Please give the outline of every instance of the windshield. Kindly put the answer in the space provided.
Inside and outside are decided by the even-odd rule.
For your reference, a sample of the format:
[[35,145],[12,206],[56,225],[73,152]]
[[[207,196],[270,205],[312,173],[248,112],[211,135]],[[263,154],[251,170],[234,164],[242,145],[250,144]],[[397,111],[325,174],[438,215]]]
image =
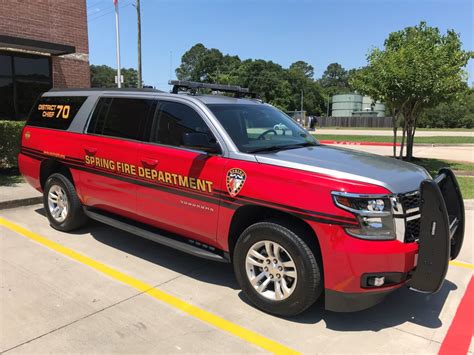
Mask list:
[[303,146],[318,145],[317,140],[285,114],[271,106],[262,104],[261,105],[249,104],[208,104],[210,109],[226,130],[240,151],[249,153],[279,150],[297,148]]

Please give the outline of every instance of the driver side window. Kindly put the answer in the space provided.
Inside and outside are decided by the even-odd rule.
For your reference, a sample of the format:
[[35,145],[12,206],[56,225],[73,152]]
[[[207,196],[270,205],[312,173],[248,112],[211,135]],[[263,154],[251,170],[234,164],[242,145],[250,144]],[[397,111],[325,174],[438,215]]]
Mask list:
[[152,130],[151,142],[166,145],[191,148],[195,149],[200,147],[195,145],[189,146],[185,138],[192,134],[200,134],[200,136],[205,137],[210,141],[215,141],[214,137],[207,125],[201,117],[195,110],[188,106],[177,102],[167,101],[160,101]]

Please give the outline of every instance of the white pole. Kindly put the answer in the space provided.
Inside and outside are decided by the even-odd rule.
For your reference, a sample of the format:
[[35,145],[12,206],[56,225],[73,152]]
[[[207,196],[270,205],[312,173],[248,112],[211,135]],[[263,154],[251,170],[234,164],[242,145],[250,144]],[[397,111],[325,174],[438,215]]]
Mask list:
[[117,87],[121,89],[121,73],[120,52],[120,44],[119,23],[119,16],[118,1],[114,1],[115,6],[116,24],[116,41],[117,61]]

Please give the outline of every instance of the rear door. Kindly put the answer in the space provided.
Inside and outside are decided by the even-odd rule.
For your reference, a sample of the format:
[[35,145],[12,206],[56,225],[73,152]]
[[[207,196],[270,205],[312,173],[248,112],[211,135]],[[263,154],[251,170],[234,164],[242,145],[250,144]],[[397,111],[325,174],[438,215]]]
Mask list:
[[101,97],[98,102],[87,128],[87,134],[83,135],[82,142],[84,153],[84,168],[81,174],[81,181],[84,205],[98,208],[133,218],[136,212],[136,195],[138,178],[137,159],[138,151],[148,117],[153,114],[157,103],[153,99],[125,97]]
[[184,102],[160,100],[153,124],[151,128],[150,142],[141,146],[139,153],[139,176],[148,183],[138,187],[137,198],[137,210],[142,221],[160,228],[211,244],[215,241],[219,207],[219,199],[215,194],[215,190],[221,189],[224,161],[220,154],[209,154],[197,146],[190,147],[185,145],[183,138],[185,134],[196,133],[206,134],[210,141],[217,142],[203,115],[198,108]]

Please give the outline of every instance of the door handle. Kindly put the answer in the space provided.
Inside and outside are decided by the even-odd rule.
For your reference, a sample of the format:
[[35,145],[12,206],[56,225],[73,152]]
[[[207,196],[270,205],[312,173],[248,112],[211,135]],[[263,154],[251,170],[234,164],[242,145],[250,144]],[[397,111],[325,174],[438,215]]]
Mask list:
[[148,166],[153,167],[157,165],[158,164],[158,160],[150,158],[142,158],[141,161],[143,164]]
[[97,148],[93,147],[86,147],[84,148],[86,152],[90,155],[95,155],[96,151],[97,153]]

